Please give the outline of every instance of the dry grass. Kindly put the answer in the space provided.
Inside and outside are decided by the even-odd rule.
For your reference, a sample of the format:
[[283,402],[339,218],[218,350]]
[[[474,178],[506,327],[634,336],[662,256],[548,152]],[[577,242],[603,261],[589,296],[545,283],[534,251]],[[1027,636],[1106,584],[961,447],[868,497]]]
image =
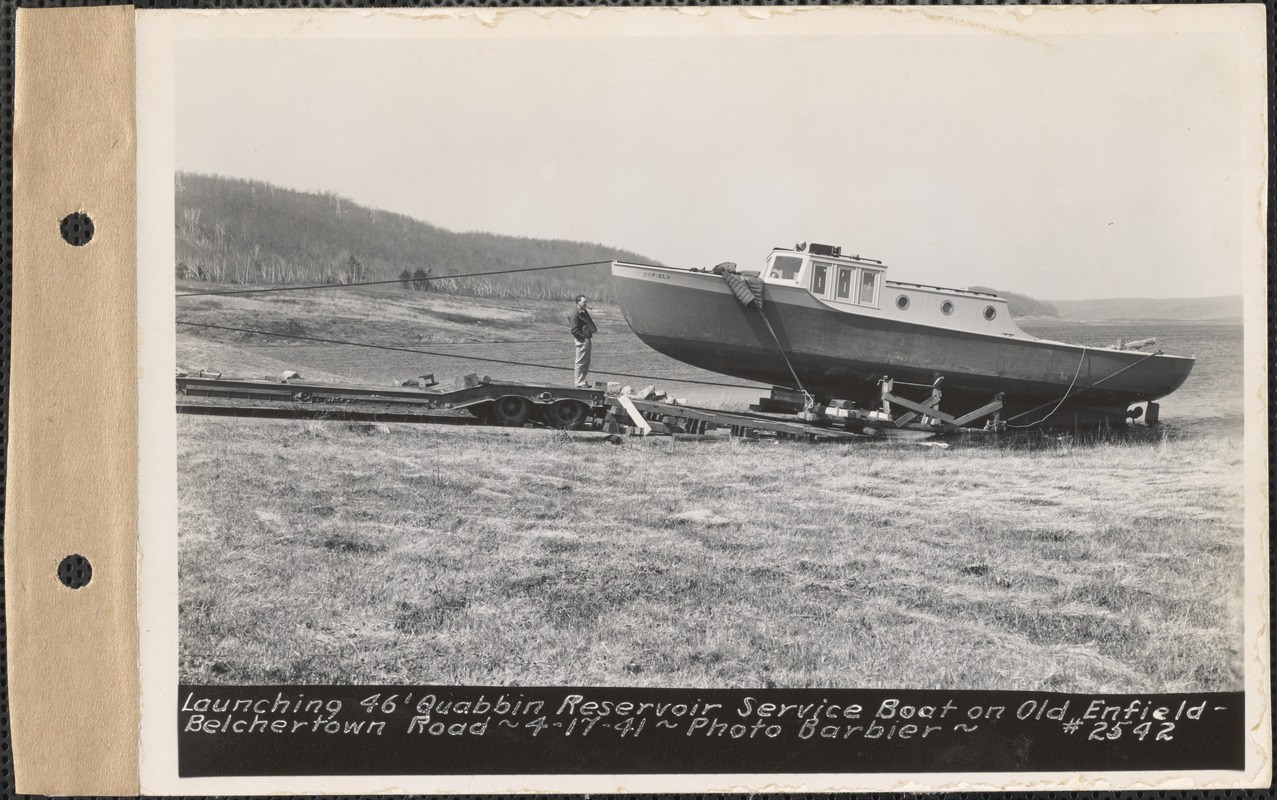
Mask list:
[[[297,369],[306,379],[381,384],[429,373],[448,380],[474,371],[511,381],[569,384],[572,380],[573,343],[565,317],[572,309],[572,303],[523,300],[494,300],[366,287],[362,289],[178,298],[178,320],[287,335],[392,346],[406,350],[383,350],[326,344],[265,335],[178,326],[177,367],[189,372],[204,369],[236,376],[260,377]],[[616,381],[640,386],[655,382],[678,397],[693,397],[702,404],[745,406],[767,393],[767,387],[744,389],[684,383],[679,380],[742,383],[673,361],[646,347],[629,329],[618,306],[599,303],[591,313],[601,329],[596,341],[592,379]],[[192,283],[180,286],[178,291],[200,291],[207,285]],[[495,363],[481,359],[507,360],[517,364]],[[550,365],[548,369],[523,364]]]
[[[1118,692],[1225,690],[1241,688],[1240,434],[1230,418],[1161,440],[1097,445],[937,449],[880,443],[817,446],[764,442],[685,443],[634,439],[615,447],[595,436],[535,431],[179,418],[181,673],[190,682],[556,684],[999,688]],[[564,381],[570,373],[476,363],[474,356],[571,365],[561,302],[471,300],[425,293],[372,289],[180,299],[178,317],[220,325],[457,353],[455,358],[317,345],[179,327],[177,365],[251,376],[297,368],[306,378],[376,383],[431,372],[447,378],[478,369],[509,380]],[[596,369],[665,375],[659,385],[703,405],[742,405],[766,392],[678,383],[716,377],[658,356],[632,337],[615,306],[597,308]]]
[[[366,287],[360,289],[177,298],[177,319],[284,334],[356,341],[398,346],[494,342],[519,339],[531,333],[553,333],[570,342],[565,315],[573,309],[571,301],[499,300]],[[271,342],[270,338],[222,332],[198,332],[201,338],[233,345],[261,346]],[[602,317],[611,328],[624,323],[612,306]],[[178,291],[201,291],[209,289],[207,284],[185,283]]]
[[1228,437],[1081,447],[939,449],[891,444],[813,445],[767,442],[684,443],[636,438],[616,446],[593,434],[425,426],[180,418],[179,431],[181,678],[187,682],[556,684],[720,687],[809,686],[1026,689],[1121,692],[1230,690],[1241,688],[1239,441]]

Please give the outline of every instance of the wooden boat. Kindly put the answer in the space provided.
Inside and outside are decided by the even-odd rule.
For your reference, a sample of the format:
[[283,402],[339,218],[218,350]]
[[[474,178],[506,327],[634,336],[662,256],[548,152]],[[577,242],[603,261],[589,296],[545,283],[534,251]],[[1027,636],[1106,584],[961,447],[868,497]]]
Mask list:
[[707,271],[618,262],[611,264],[615,290],[628,325],[650,347],[686,363],[727,376],[797,389],[821,400],[842,399],[867,409],[877,405],[884,377],[899,387],[914,384],[928,388],[942,378],[944,406],[955,416],[983,406],[1000,393],[1003,404],[1002,419],[1013,425],[1123,423],[1144,411],[1137,404],[1154,401],[1176,390],[1189,375],[1195,359],[1119,347],[1099,348],[1040,339],[1024,332],[1012,320],[1005,300],[992,294],[886,280],[887,266],[876,260],[843,255],[839,247],[816,245],[774,250],[760,273],[740,271],[728,263]]

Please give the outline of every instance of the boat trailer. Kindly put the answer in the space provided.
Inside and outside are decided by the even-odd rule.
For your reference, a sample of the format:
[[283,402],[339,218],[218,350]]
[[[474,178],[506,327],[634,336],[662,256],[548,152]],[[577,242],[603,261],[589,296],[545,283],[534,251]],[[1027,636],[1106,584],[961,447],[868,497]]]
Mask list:
[[941,380],[929,386],[930,396],[920,402],[896,394],[896,382],[886,377],[880,383],[881,408],[861,409],[847,401],[835,400],[812,404],[806,394],[777,386],[747,412],[694,407],[655,391],[648,396],[622,392],[617,384],[597,383],[588,388],[500,381],[472,373],[442,385],[430,374],[389,386],[326,383],[303,380],[295,371],[253,380],[204,371],[193,373],[177,372],[178,413],[285,418],[308,418],[520,427],[538,424],[562,430],[599,429],[611,434],[669,435],[679,439],[702,439],[713,433],[753,439],[769,437],[807,441],[841,441],[879,438],[928,438],[940,433],[979,432],[964,426],[989,416],[982,431],[1001,432],[1006,425],[1000,420],[1001,393],[985,406],[955,418],[941,409]]
[[431,374],[404,381],[393,387],[322,383],[302,380],[296,373],[286,372],[281,378],[247,379],[200,371],[194,374],[177,372],[178,413],[223,414],[242,416],[299,416],[496,425],[517,427],[534,422],[565,430],[578,429],[593,417],[602,414],[605,394],[601,385],[586,388],[494,381],[487,376],[469,374],[449,384],[439,384]]

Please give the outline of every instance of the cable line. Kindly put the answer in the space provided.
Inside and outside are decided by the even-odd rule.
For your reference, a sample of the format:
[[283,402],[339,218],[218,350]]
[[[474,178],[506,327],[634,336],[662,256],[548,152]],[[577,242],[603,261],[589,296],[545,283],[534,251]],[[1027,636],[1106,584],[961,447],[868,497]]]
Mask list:
[[[498,345],[549,344],[561,344],[565,341],[561,338],[548,340],[501,340],[466,342],[426,342],[432,346],[463,347]],[[243,344],[242,347],[255,347],[281,349],[304,349],[315,345],[303,343],[293,345],[272,343],[265,343],[261,344]],[[397,347],[402,345],[384,345],[388,347]]]
[[[1148,354],[1142,358],[1117,370],[1087,386],[1072,391],[1089,348],[1084,346],[1081,359],[1073,380],[1069,387],[1050,412],[1036,422],[1026,425],[1007,425],[1013,428],[1029,428],[1038,426],[1055,413],[1066,400],[1081,394],[1152,358],[1162,354],[1160,351]],[[1049,401],[1029,410],[1008,418],[1007,422],[1032,414],[1051,404]]]
[[[533,363],[464,355],[442,353],[412,348],[365,343],[279,333],[274,332],[176,320],[176,324],[207,329],[254,334],[296,340],[367,348],[372,349],[428,355],[440,357],[509,365],[532,367],[557,370],[572,371],[574,367]],[[741,384],[733,384],[693,379],[689,379],[601,370],[591,370],[601,375],[671,381],[672,382],[733,388],[756,389],[761,387]]]
[[[462,347],[496,345],[550,344],[563,344],[564,340],[560,339],[540,340],[500,340],[465,342],[426,342],[432,346]],[[260,347],[301,349],[312,346],[306,344],[288,345],[267,343],[253,346]],[[385,345],[389,347],[406,346],[408,345]]]
[[179,293],[174,297],[216,296],[325,289],[421,282],[428,282],[447,279],[477,277],[570,268],[606,264],[611,264],[611,260],[533,267],[529,267],[474,273],[465,273],[414,278],[343,283],[336,283],[283,287],[272,287],[236,290]]

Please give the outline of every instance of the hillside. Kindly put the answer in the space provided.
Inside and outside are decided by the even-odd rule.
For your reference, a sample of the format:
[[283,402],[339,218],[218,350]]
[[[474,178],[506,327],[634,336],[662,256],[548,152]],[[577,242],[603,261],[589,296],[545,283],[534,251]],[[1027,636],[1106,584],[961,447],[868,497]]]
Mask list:
[[[332,194],[305,193],[255,181],[186,173],[176,175],[176,265],[178,278],[240,284],[351,282],[431,277],[618,259],[654,263],[643,255],[599,244],[505,236],[478,232],[458,233],[402,215],[364,206]],[[603,299],[612,297],[609,268],[605,265],[503,276],[499,278],[404,282],[404,288],[495,296],[566,299],[579,292]]]
[[1242,299],[1240,295],[1216,297],[1159,299],[1129,298],[1090,300],[1062,300],[1053,302],[1063,317],[1083,321],[1161,319],[1188,320],[1218,320],[1242,317]]
[[969,288],[973,291],[985,292],[997,295],[1007,301],[1009,311],[1013,317],[1038,316],[1054,317],[1059,315],[1055,305],[1018,293],[1003,291],[987,287],[976,286]]

